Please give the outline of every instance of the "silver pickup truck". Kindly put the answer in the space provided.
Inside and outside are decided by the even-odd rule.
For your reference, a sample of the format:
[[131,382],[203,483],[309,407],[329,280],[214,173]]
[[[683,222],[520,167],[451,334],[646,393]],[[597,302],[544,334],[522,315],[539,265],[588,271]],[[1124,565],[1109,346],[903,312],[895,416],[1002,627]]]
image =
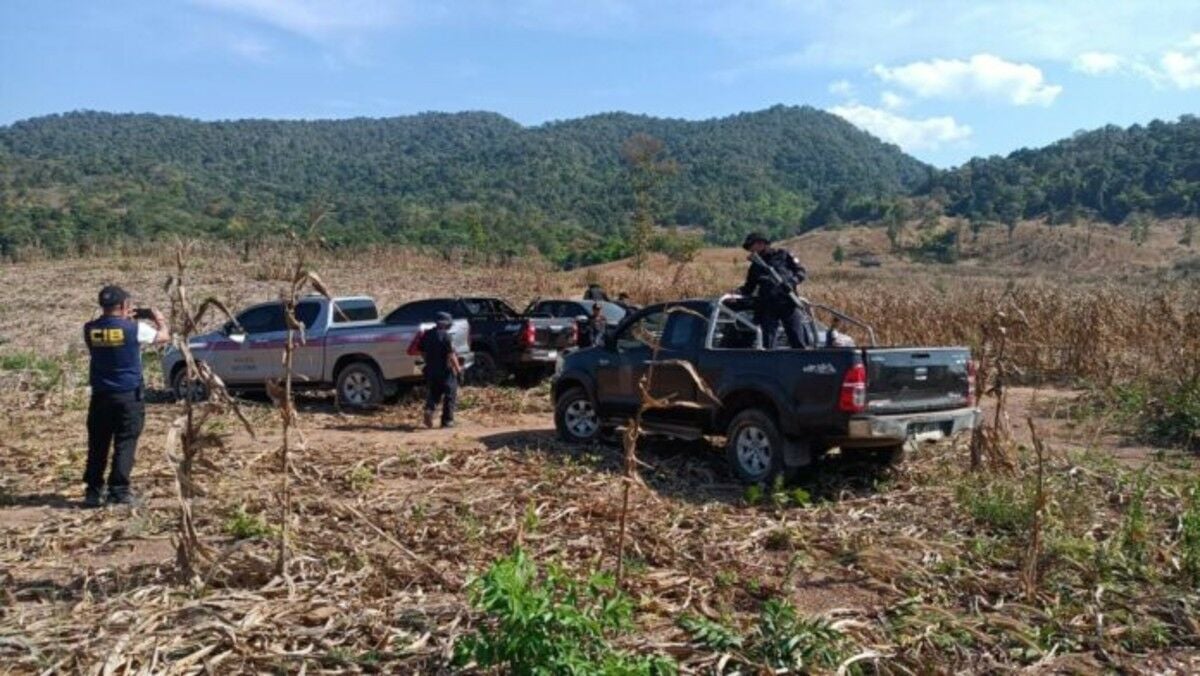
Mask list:
[[[361,296],[335,298],[332,302],[321,296],[308,296],[296,305],[296,318],[305,326],[305,341],[297,347],[293,358],[296,388],[334,389],[341,405],[358,408],[372,407],[422,380],[423,361],[415,345],[420,333],[433,327],[433,323],[383,324],[373,299]],[[287,335],[282,302],[276,301],[251,306],[237,314],[237,323],[229,322],[216,331],[191,338],[190,346],[195,359],[208,364],[231,389],[262,389],[266,381],[284,375],[281,356]],[[177,397],[196,396],[195,388],[187,382],[182,355],[173,347],[164,352],[162,370]],[[471,362],[468,321],[455,320],[451,329],[453,344],[466,368]]]

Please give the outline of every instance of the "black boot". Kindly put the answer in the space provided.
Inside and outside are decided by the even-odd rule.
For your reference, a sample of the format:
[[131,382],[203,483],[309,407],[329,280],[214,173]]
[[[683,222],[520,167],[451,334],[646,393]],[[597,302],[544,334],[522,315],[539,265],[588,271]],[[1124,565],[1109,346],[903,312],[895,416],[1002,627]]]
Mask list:
[[103,505],[103,501],[101,489],[88,486],[86,489],[83,504],[84,507],[90,509],[98,508]]

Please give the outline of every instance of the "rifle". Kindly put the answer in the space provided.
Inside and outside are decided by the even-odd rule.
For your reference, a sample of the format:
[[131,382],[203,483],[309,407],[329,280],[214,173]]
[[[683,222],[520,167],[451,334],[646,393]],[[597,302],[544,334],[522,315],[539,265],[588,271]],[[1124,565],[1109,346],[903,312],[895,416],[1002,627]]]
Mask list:
[[788,289],[788,296],[797,307],[808,315],[810,322],[813,318],[813,308],[817,307],[830,313],[835,318],[829,327],[826,337],[826,345],[832,344],[833,331],[837,328],[838,320],[843,320],[861,327],[868,333],[870,344],[873,348],[877,344],[875,332],[872,326],[862,321],[826,305],[820,304],[815,305],[805,298],[798,295],[792,286],[788,285],[779,272],[765,262],[759,254],[751,252],[747,259],[761,266],[766,269],[776,283]]
[[789,297],[797,307],[811,316],[812,314],[811,304],[807,299],[800,296],[795,292],[795,288],[787,283],[779,272],[764,261],[758,253],[751,252],[748,257],[751,262],[757,264],[768,271],[775,283],[782,287],[787,288]]

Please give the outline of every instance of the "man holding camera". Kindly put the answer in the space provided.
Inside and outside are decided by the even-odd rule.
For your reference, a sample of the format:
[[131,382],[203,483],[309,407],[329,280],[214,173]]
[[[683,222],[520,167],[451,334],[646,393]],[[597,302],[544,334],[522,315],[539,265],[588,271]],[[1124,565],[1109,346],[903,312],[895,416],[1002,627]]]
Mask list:
[[[90,354],[90,374],[91,396],[87,422],[88,434],[88,453],[84,480],[86,484],[85,507],[92,508],[100,507],[106,498],[108,503],[131,505],[135,499],[130,491],[130,477],[138,440],[144,424],[144,404],[141,353],[142,346],[163,344],[169,341],[169,331],[163,315],[156,309],[134,309],[129,294],[118,286],[106,286],[99,293],[102,315],[84,325],[84,339]],[[113,452],[107,487],[107,496],[103,495],[105,469],[111,447]],[[138,319],[148,319],[152,325]]]

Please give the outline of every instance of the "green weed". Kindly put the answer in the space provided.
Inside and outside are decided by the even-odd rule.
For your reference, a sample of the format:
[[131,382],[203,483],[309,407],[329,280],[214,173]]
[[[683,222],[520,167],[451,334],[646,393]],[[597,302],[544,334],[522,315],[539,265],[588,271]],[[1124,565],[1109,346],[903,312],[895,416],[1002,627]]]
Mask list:
[[994,532],[1014,535],[1028,531],[1033,519],[1033,506],[1023,490],[1013,483],[1001,480],[991,481],[970,481],[959,485],[956,491],[956,498],[974,520]]
[[1188,507],[1180,519],[1180,526],[1181,572],[1186,583],[1190,583],[1194,587],[1200,587],[1200,480],[1192,489]]
[[345,479],[351,490],[357,493],[365,493],[373,484],[376,478],[374,470],[366,465],[358,465],[345,475]]
[[750,638],[751,652],[771,667],[812,671],[835,669],[849,654],[849,643],[844,634],[822,619],[800,617],[793,606],[785,601],[770,599],[765,603],[759,618],[759,624]]
[[632,602],[617,589],[611,577],[597,574],[585,583],[576,582],[556,566],[549,566],[543,574],[523,549],[517,548],[512,554],[495,562],[485,574],[470,584],[471,603],[485,615],[474,630],[455,645],[455,661],[460,667],[473,663],[484,669],[497,668],[508,673],[539,675],[562,674],[598,674],[655,675],[676,673],[675,664],[667,658],[636,656],[614,649],[607,639],[612,635],[632,630]]
[[266,523],[260,516],[247,513],[244,506],[239,506],[225,523],[225,531],[237,539],[267,538],[275,533],[275,529]]
[[679,618],[678,623],[680,627],[686,631],[694,642],[710,650],[718,652],[725,652],[742,648],[744,641],[743,637],[734,630],[722,624],[701,616],[692,614],[685,614]]

